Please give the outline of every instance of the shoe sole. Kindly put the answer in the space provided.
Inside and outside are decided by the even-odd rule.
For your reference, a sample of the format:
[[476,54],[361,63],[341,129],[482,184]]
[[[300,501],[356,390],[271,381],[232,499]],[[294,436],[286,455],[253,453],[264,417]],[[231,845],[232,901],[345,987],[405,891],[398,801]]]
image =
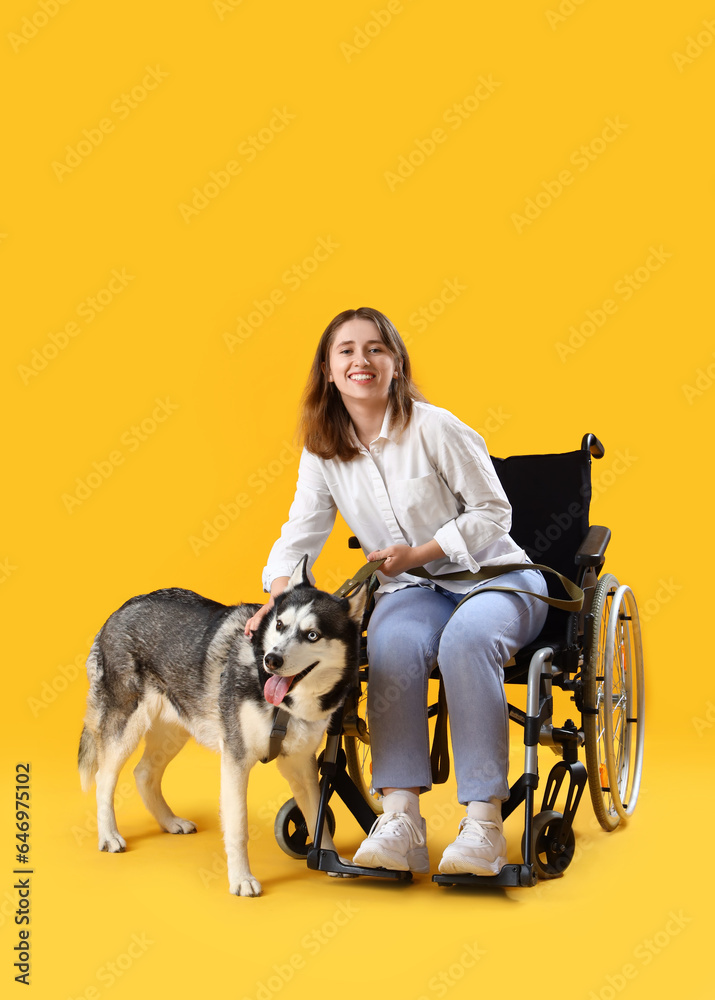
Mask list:
[[429,859],[426,848],[418,849],[408,852],[407,856],[396,855],[376,845],[358,851],[353,858],[354,864],[370,868],[384,868],[392,870],[409,871],[419,874],[427,874],[430,870]]
[[493,862],[489,862],[484,859],[469,858],[463,855],[452,855],[441,860],[438,869],[441,874],[469,874],[489,876],[497,875],[507,863],[507,858],[499,857]]

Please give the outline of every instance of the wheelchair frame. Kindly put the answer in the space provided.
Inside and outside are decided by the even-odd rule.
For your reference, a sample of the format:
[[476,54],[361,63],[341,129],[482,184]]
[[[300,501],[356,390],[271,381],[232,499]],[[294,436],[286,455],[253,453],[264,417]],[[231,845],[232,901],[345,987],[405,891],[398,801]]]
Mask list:
[[[609,528],[590,525],[575,555],[577,582],[585,594],[582,611],[568,616],[563,638],[545,643],[540,636],[521,651],[504,667],[504,684],[526,684],[526,711],[509,704],[509,718],[524,728],[524,771],[510,788],[509,798],[501,805],[504,819],[524,803],[524,828],[521,864],[507,863],[496,876],[434,874],[432,881],[442,885],[525,887],[563,875],[575,851],[574,819],[587,783],[595,813],[603,829],[610,832],[633,813],[639,793],[643,762],[645,713],[642,646],[638,610],[632,591],[609,573],[600,576],[611,534]],[[381,808],[368,787],[363,771],[367,761],[359,759],[359,745],[369,745],[368,729],[358,710],[360,689],[333,716],[328,727],[325,751],[320,755],[321,793],[316,825],[316,840],[319,844],[326,821],[333,832],[335,824],[328,802],[336,792],[367,834]],[[279,811],[274,828],[279,845],[291,856],[305,859],[310,870],[409,881],[412,873],[343,863],[336,853],[309,845],[307,827],[292,798]],[[446,705],[440,680],[440,698],[428,711],[438,718],[431,759],[434,783],[446,781],[449,771],[446,741]],[[569,719],[560,727],[553,724],[553,687],[567,691],[581,714],[581,726]],[[535,795],[539,785],[538,746],[549,746],[560,758],[549,772],[538,813],[534,813]],[[588,460],[602,458],[605,450],[596,436],[586,433],[580,445]],[[366,638],[363,634],[360,664],[360,683],[367,680]],[[554,808],[566,778],[568,782],[563,813]],[[579,761],[578,750],[585,747],[586,766]],[[350,539],[350,547],[359,547],[358,539]]]

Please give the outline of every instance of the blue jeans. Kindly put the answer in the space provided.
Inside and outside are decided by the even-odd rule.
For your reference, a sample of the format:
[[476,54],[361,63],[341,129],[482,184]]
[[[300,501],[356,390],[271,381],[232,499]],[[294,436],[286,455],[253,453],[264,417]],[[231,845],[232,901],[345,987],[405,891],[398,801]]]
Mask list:
[[[427,709],[428,676],[437,662],[440,668],[448,706],[459,803],[508,798],[509,729],[508,709],[503,683],[503,667],[517,651],[537,637],[543,626],[549,605],[527,595],[490,591],[478,592],[451,616],[462,595],[417,585],[379,596],[368,626],[368,723],[370,732],[374,788],[432,788]],[[514,586],[546,595],[546,581],[539,570],[514,571],[489,582],[502,586]]]

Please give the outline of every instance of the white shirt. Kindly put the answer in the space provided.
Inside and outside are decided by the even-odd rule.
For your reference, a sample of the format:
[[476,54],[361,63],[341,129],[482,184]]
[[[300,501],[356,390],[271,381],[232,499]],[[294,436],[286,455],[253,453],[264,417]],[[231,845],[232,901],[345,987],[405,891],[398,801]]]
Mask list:
[[[402,434],[389,430],[390,410],[389,404],[379,433],[368,449],[355,438],[360,453],[353,461],[324,460],[304,449],[301,455],[297,486],[289,517],[271,551],[262,578],[266,593],[275,577],[289,576],[305,553],[309,554],[308,567],[312,566],[331,531],[338,509],[366,553],[394,544],[421,545],[435,538],[446,556],[426,564],[425,569],[437,581],[440,575],[466,569],[475,572],[482,566],[531,561],[508,534],[511,524],[511,507],[495,471],[483,438],[446,409],[415,401],[410,422]],[[408,572],[390,578],[378,572],[382,594],[416,583],[431,585]],[[444,589],[464,594],[475,586],[473,580],[441,582]]]

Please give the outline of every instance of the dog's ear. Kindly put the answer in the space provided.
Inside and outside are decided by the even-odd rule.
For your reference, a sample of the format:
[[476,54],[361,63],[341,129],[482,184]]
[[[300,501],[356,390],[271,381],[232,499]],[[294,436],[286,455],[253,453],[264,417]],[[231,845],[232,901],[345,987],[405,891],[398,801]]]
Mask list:
[[361,625],[363,620],[369,591],[367,580],[361,584],[361,586],[348,598],[349,610],[349,616],[356,624]]
[[307,573],[307,564],[309,556],[306,553],[295,568],[285,588],[284,593],[289,591],[298,586],[311,586]]

